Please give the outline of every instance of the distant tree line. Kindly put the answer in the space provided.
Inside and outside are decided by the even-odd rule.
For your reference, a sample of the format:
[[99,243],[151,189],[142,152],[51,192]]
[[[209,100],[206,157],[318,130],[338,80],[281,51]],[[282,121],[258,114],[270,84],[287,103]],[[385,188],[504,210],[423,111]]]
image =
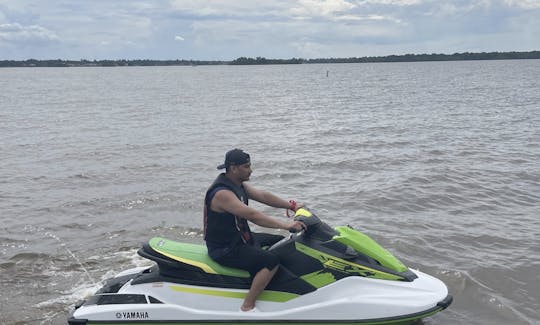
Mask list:
[[76,60],[62,60],[58,59],[54,60],[42,60],[30,59],[28,60],[19,61],[13,60],[8,60],[0,61],[0,67],[90,67],[94,66],[101,67],[111,67],[134,66],[186,66],[209,65],[219,65],[228,64],[230,61],[210,61],[188,60],[152,60],[146,59],[142,60],[87,60],[83,59],[78,61]]
[[300,58],[284,59],[269,59],[262,57],[251,58],[243,57],[238,58],[232,61],[212,61],[190,60],[121,60],[62,60],[58,59],[54,60],[40,60],[32,59],[20,61],[12,60],[8,60],[0,61],[0,67],[84,67],[88,66],[109,67],[136,66],[187,66],[210,65],[258,65],[281,64],[302,64],[325,63],[367,63],[390,62],[409,62],[432,61],[451,61],[474,60],[498,60],[521,59],[540,59],[540,51],[531,51],[527,52],[495,52],[440,54],[412,54],[369,57],[333,58],[305,59]]
[[285,59],[267,59],[263,57],[251,58],[241,57],[234,60],[229,63],[231,65],[255,65],[278,64],[297,64],[308,63],[307,60],[299,58]]
[[528,52],[492,52],[470,53],[471,52],[448,54],[415,54],[395,55],[371,57],[351,58],[334,58],[310,59],[305,63],[366,63],[389,62],[408,62],[431,61],[451,61],[474,60],[498,60],[521,59],[540,59],[540,51],[532,51]]

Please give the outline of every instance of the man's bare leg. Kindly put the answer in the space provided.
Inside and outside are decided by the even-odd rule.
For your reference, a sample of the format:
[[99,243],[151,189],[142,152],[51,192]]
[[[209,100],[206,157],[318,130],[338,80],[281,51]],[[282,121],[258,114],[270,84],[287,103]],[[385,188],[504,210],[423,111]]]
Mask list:
[[252,284],[242,305],[241,308],[242,311],[248,311],[254,308],[256,300],[259,295],[266,287],[277,271],[279,266],[276,266],[271,270],[264,268],[257,273],[253,279]]

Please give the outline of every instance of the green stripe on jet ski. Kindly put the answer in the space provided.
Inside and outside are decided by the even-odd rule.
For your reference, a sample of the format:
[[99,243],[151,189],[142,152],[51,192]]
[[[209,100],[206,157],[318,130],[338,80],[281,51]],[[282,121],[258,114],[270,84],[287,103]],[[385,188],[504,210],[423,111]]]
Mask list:
[[296,249],[301,252],[318,260],[323,264],[326,269],[332,269],[344,272],[351,274],[355,273],[361,276],[380,279],[391,280],[401,280],[402,277],[377,270],[344,260],[309,247],[298,242],[295,242]]
[[407,271],[407,267],[389,252],[368,236],[347,226],[341,226],[334,229],[341,234],[333,237],[333,239],[346,245],[350,246],[357,251],[369,256],[375,259],[382,265],[398,272],[403,272]]
[[301,276],[302,279],[307,282],[313,286],[317,288],[320,288],[325,286],[336,281],[336,278],[332,274],[328,272],[317,271],[312,273]]
[[[178,285],[169,286],[172,290],[177,291],[198,294],[232,298],[244,299],[247,295],[247,291],[240,291],[218,290],[213,289]],[[291,293],[265,290],[258,296],[257,300],[265,301],[278,302],[286,302],[295,298],[299,296]]]

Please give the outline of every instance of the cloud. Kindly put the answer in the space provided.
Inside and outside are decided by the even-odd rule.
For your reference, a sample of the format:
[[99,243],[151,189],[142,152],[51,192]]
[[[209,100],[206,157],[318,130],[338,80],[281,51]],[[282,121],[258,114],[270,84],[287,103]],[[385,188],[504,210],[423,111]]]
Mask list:
[[49,42],[58,41],[59,37],[53,32],[41,26],[35,25],[24,26],[18,23],[7,23],[3,24],[0,24],[0,41],[15,42]]
[[171,0],[170,3],[171,9],[175,12],[190,16],[199,17],[241,17],[248,18],[254,16],[269,16],[278,14],[288,7],[287,0],[258,0],[260,1],[246,0],[225,1],[221,0]]
[[359,4],[379,4],[384,5],[403,6],[408,6],[421,4],[422,3],[427,1],[423,0],[362,0],[364,1],[359,1]]
[[0,55],[7,58],[40,55],[45,58],[171,58],[180,57],[227,60],[242,56],[260,56],[281,58],[300,57],[341,57],[433,52],[453,53],[458,51],[537,50],[540,46],[540,38],[535,34],[540,27],[540,0],[264,0],[188,0],[114,1],[50,0],[46,2],[33,2],[14,0],[4,0],[0,6]]
[[516,7],[526,9],[540,9],[540,1],[538,0],[505,0],[504,2],[508,5],[512,7]]
[[342,13],[345,13],[352,9],[356,7],[356,5],[351,3],[344,0],[298,0],[298,6],[291,8],[290,11],[294,16],[306,17],[321,16],[331,16]]

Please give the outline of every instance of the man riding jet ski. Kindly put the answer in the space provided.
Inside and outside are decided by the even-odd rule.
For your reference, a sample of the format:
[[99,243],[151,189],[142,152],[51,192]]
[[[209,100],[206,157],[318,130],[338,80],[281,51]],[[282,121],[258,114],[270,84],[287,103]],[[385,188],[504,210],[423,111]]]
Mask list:
[[257,311],[255,304],[256,299],[268,284],[279,268],[279,258],[271,252],[262,249],[261,246],[271,245],[283,238],[282,236],[262,233],[252,233],[248,221],[264,227],[283,229],[295,232],[303,229],[304,225],[299,221],[284,222],[266,215],[248,206],[249,198],[273,207],[297,210],[297,204],[293,201],[286,201],[268,192],[260,190],[248,184],[252,171],[251,166],[250,155],[240,149],[234,149],[227,152],[225,156],[225,162],[216,168],[225,169],[225,173],[221,173],[206,192],[204,208],[204,237],[208,250],[208,254],[212,259],[225,266],[246,270],[250,273],[252,280],[250,288],[240,308],[241,311]]
[[442,281],[419,271],[409,269],[390,253],[365,234],[346,226],[332,228],[307,209],[301,208],[295,212],[294,220],[305,224],[306,229],[281,240],[267,250],[280,258],[280,268],[257,300],[257,312],[242,312],[237,309],[244,300],[251,285],[251,277],[248,271],[222,266],[210,258],[204,245],[181,243],[163,238],[153,238],[138,251],[140,255],[155,262],[153,267],[129,269],[109,280],[98,292],[76,307],[69,320],[69,324],[131,323],[158,324],[242,324],[277,324],[281,323],[312,324],[330,323],[349,324],[389,324],[406,323],[435,314],[449,306],[452,301],[446,286]]
[[[258,190],[246,183],[251,175],[250,156],[238,148],[226,153],[224,164],[217,169],[225,168],[226,172],[219,175],[206,193],[204,221],[206,246],[180,243],[163,238],[153,238],[138,251],[140,255],[156,262],[155,266],[148,268],[137,268],[123,272],[107,282],[103,288],[76,309],[69,320],[70,324],[126,323],[135,322],[154,323],[225,324],[250,323],[296,323],[309,324],[337,322],[343,324],[370,323],[374,324],[406,322],[433,314],[447,307],[452,300],[445,285],[439,280],[418,271],[412,271],[367,236],[348,227],[331,228],[308,210],[293,201],[288,202],[269,193]],[[284,222],[271,218],[248,206],[248,198],[273,206],[296,211],[293,221]],[[297,233],[285,238],[276,235],[251,233],[247,220],[264,227],[290,230]],[[259,246],[270,246],[266,250]]]

